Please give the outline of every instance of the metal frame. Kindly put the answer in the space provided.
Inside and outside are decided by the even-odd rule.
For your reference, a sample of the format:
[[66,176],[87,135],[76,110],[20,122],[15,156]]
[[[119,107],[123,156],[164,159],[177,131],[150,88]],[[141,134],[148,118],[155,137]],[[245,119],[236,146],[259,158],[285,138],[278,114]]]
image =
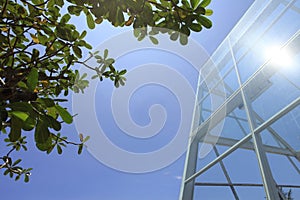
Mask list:
[[[264,187],[267,200],[280,200],[285,198],[282,192],[281,188],[285,187],[292,188],[300,188],[300,185],[291,185],[277,184],[273,177],[269,162],[268,163],[267,153],[285,156],[297,172],[300,174],[300,170],[292,159],[292,157],[300,162],[300,152],[298,152],[270,126],[285,115],[300,105],[300,97],[296,98],[282,109],[265,121],[256,113],[252,107],[252,102],[272,86],[271,78],[278,73],[277,69],[271,66],[268,59],[257,71],[243,83],[241,77],[238,65],[239,60],[236,60],[233,50],[235,46],[244,41],[233,37],[234,33],[230,33],[221,45],[228,45],[228,50],[222,58],[224,60],[232,59],[234,65],[225,72],[221,80],[216,72],[222,70],[222,60],[216,67],[213,61],[209,60],[203,67],[201,77],[198,84],[197,99],[195,106],[194,117],[195,120],[192,125],[190,139],[187,152],[181,190],[179,200],[190,200],[194,199],[194,190],[195,186],[218,186],[229,187],[233,195],[234,199],[238,200],[239,197],[235,187]],[[259,167],[261,173],[262,183],[233,183],[230,177],[223,160],[237,149],[244,149],[254,151],[256,155]],[[277,16],[261,35],[261,37],[270,29],[272,25],[282,17],[289,8],[299,13],[300,9],[295,6],[295,0],[288,1],[282,0],[259,0],[253,4],[253,9],[257,9],[261,1],[262,7],[260,11],[254,17],[254,22],[245,25],[246,28],[240,33],[240,38],[244,37],[249,29],[260,25],[255,22],[256,19],[265,20],[268,16],[265,11],[270,12],[280,4],[286,6]],[[238,140],[231,138],[221,137],[209,134],[210,130],[227,117],[235,120],[245,137]],[[219,164],[226,179],[227,183],[204,183],[196,182],[196,178],[217,164]],[[199,143],[205,143],[214,145],[212,149],[217,157],[200,169],[196,171],[198,158]],[[217,95],[225,98],[223,103],[219,107],[213,111],[202,106],[203,102],[211,94]],[[297,55],[300,51],[299,43],[300,39],[300,29],[281,47],[292,46]],[[234,70],[239,86],[235,91],[223,82],[224,78],[232,72]],[[263,144],[261,134],[265,129],[269,132],[276,142],[277,146]],[[238,108],[243,108],[246,114],[246,118],[238,117],[233,110]],[[218,150],[217,146],[224,146],[229,147],[226,151],[220,154]],[[218,84],[224,84],[224,86],[229,93],[218,90]],[[291,83],[299,91],[300,87],[286,77],[282,75],[284,79]],[[246,132],[241,123],[247,121],[250,132]],[[210,116],[206,120],[202,115],[203,112],[211,112]],[[214,80],[215,86],[207,86],[207,80]],[[242,26],[248,16],[245,14],[244,19],[240,21],[238,25]],[[200,112],[200,119],[196,119],[196,112]],[[221,50],[218,48],[211,59]],[[240,59],[244,56],[243,54]]]

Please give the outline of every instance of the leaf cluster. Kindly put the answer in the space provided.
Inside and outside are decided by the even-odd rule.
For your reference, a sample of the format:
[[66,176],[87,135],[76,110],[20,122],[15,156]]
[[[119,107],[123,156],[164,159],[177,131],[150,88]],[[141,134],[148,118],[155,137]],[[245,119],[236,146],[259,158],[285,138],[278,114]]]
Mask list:
[[[95,72],[93,79],[110,79],[116,87],[124,85],[126,70],[117,70],[114,65],[115,60],[108,57],[108,50],[104,49],[103,56],[98,52],[91,52],[86,60],[82,60],[84,50],[89,50],[93,48],[85,39],[87,31],[79,32],[74,24],[68,23],[73,15],[77,16],[84,14],[86,18],[87,26],[91,29],[106,20],[116,27],[130,26],[134,27],[134,34],[139,41],[148,36],[155,45],[159,42],[154,36],[160,33],[168,33],[171,40],[179,40],[181,44],[186,44],[191,31],[198,32],[204,27],[209,28],[213,25],[207,17],[212,14],[212,10],[205,8],[210,4],[210,0],[79,0],[67,0],[69,4],[62,0],[0,0],[0,133],[6,135],[7,148],[11,148],[5,156],[0,157],[4,164],[0,164],[0,169],[5,169],[4,174],[13,177],[18,180],[23,174],[27,183],[31,169],[24,169],[19,166],[20,159],[12,162],[11,152],[22,150],[27,151],[25,132],[31,131],[34,135],[35,144],[38,149],[49,154],[55,149],[59,155],[68,144],[77,145],[79,155],[88,139],[79,134],[79,142],[70,142],[67,137],[61,135],[62,124],[69,124],[73,123],[73,117],[61,103],[67,100],[61,96],[67,96],[70,91],[83,93],[88,86],[87,74],[81,74],[73,67],[79,64]],[[87,63],[91,58],[96,60],[96,66],[91,66]],[[62,7],[67,5],[67,13],[61,14]]]
[[24,180],[25,182],[29,182],[29,178],[31,174],[30,171],[33,169],[31,168],[25,169],[18,165],[23,160],[19,159],[13,162],[11,156],[10,158],[10,154],[15,150],[18,151],[22,148],[27,151],[26,143],[28,143],[25,141],[26,137],[24,136],[17,141],[15,142],[10,142],[10,141],[7,137],[4,141],[8,143],[7,146],[12,146],[12,149],[5,155],[7,156],[0,157],[0,158],[3,162],[4,163],[0,165],[0,169],[5,169],[4,174],[5,175],[9,175],[12,179],[16,174],[15,179],[16,180],[18,180],[22,177],[20,176],[24,176]]
[[171,40],[179,40],[181,44],[186,44],[191,31],[197,32],[201,31],[203,27],[208,28],[212,28],[212,22],[207,17],[213,13],[212,9],[205,8],[210,4],[211,0],[133,0],[68,0],[71,4],[68,8],[68,10],[71,14],[79,16],[81,12],[85,14],[89,28],[93,29],[95,25],[100,23],[105,20],[108,20],[113,25],[117,27],[128,26],[132,25],[135,30],[135,35],[140,41],[148,35],[154,44],[158,44],[158,40],[153,36],[159,33],[168,33]]
[[77,92],[82,92],[88,86],[89,82],[85,80],[86,75],[81,76],[78,71],[71,69],[74,65],[81,64],[95,71],[100,80],[104,78],[111,78],[117,87],[122,81],[126,80],[123,76],[125,71],[119,72],[113,67],[114,60],[107,58],[108,51],[105,52],[105,58],[98,63],[106,67],[100,76],[98,67],[88,66],[85,61],[81,61],[83,55],[83,50],[93,48],[84,39],[88,31],[78,32],[75,25],[69,23],[71,15],[67,13],[62,16],[60,12],[65,1],[60,0],[23,0],[19,1],[5,0],[0,0],[0,121],[0,133],[7,134],[6,142],[10,142],[9,146],[14,146],[7,155],[2,157],[3,163],[1,168],[7,168],[4,174],[17,174],[17,181],[21,174],[28,173],[21,168],[15,169],[17,167],[13,163],[7,162],[13,159],[9,156],[12,151],[27,150],[25,139],[22,135],[28,131],[33,131],[36,147],[40,150],[50,154],[55,147],[60,155],[62,152],[62,148],[68,144],[72,144],[78,146],[78,153],[81,153],[86,139],[83,139],[76,143],[68,141],[66,137],[60,134],[63,122],[69,124],[73,122],[73,116],[60,104],[67,99],[61,99],[62,95],[67,96],[70,90]]

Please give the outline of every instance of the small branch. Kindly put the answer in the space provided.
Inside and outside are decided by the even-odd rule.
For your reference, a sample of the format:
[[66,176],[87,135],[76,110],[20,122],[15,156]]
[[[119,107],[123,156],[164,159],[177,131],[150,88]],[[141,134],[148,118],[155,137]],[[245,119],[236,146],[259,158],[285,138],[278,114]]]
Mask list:
[[34,5],[37,6],[41,6],[46,4],[50,1],[48,0],[45,1],[45,2],[38,4]]
[[[21,2],[22,2],[33,7],[37,10],[43,11],[47,11],[45,9],[39,8],[37,7],[42,5],[45,3],[38,4],[36,5],[32,4],[25,0],[21,0]],[[48,1],[45,2],[48,3]]]
[[8,5],[8,0],[6,0],[1,13],[1,18],[3,16],[6,11],[7,3]]
[[15,149],[15,147],[13,147],[7,154],[6,156],[9,157],[9,156]]
[[56,135],[52,133],[52,136],[56,137],[57,140],[60,140],[66,143],[67,144],[71,144],[77,146],[81,145],[81,143],[77,143],[68,141],[67,140]]
[[[4,162],[1,166],[0,164],[0,169],[4,168],[9,164],[9,160],[7,158],[5,161],[5,164]],[[3,158],[2,157],[2,159],[3,159]]]
[[[189,12],[184,9],[176,5],[173,1],[174,0],[171,0],[172,5],[176,8],[183,10],[185,12]],[[177,9],[175,9],[177,14],[179,18],[180,24],[182,25],[183,24],[182,20],[180,16],[180,14]]]
[[75,62],[83,65],[89,69],[96,71],[96,70],[88,65],[84,62],[80,61],[77,61]]

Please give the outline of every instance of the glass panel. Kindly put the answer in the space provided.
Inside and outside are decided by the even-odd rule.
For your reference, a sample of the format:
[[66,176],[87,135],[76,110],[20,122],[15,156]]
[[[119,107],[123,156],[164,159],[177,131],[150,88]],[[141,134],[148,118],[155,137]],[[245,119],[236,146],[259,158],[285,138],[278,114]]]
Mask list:
[[264,120],[266,120],[300,96],[300,82],[299,78],[300,70],[298,64],[300,61],[300,54],[299,47],[295,44],[299,44],[300,38],[300,33],[296,38],[289,43],[282,51],[289,50],[288,58],[281,58],[286,60],[284,63],[280,63],[279,60],[276,62],[270,60],[267,65],[253,76],[251,81],[249,81],[245,87],[245,94],[253,101],[252,104],[253,109],[258,116]]
[[[202,76],[200,78],[200,84],[199,86],[197,100],[200,113],[200,119],[199,123],[206,120],[210,117],[212,113],[218,110],[220,106],[224,104],[226,100],[230,99],[234,93],[239,87],[235,70],[234,69],[233,61],[231,56],[225,56],[224,59],[219,61],[219,63],[214,63],[210,61],[206,64],[205,69],[201,72]],[[208,70],[210,66],[211,70]],[[203,73],[207,73],[206,75]]]
[[[248,32],[250,26],[251,28],[255,22],[259,20],[258,19],[261,14],[261,13],[265,13],[265,10],[264,10],[266,7],[270,2],[270,0],[260,0],[258,1],[254,1],[254,2],[249,10],[245,13],[243,17],[233,29],[230,34],[230,36],[232,44],[234,44],[239,40],[240,40],[245,33],[246,32]],[[248,39],[250,39],[248,33]]]
[[242,104],[242,98],[240,93],[236,93],[225,104],[206,121],[201,124],[198,130],[198,138],[200,142],[198,152],[199,161],[197,164],[197,169],[199,170],[210,162],[216,157],[215,150],[212,145],[215,145],[219,149],[218,152],[220,154],[227,150],[235,144],[240,140],[250,133],[248,123],[244,109],[239,106]]
[[227,187],[210,187],[200,186],[195,188],[194,197],[193,199],[195,200],[199,200],[204,199],[208,200],[225,199],[233,199],[233,197],[231,193],[230,194],[230,189]]
[[[250,109],[258,126],[273,117],[278,112],[300,96],[300,45],[300,20],[300,1],[260,0],[254,2],[252,7],[215,52],[210,60],[202,69],[199,93],[197,99],[198,118],[196,118],[198,131],[199,148],[196,172],[214,160],[218,155],[223,153],[243,138],[250,133],[241,91],[244,92],[246,98],[251,104]],[[300,180],[299,171],[300,163],[293,153],[300,151],[300,105],[260,133],[262,140],[274,178],[277,184],[299,184]],[[251,139],[224,159],[223,163],[233,183],[250,183],[261,184],[262,180],[252,139]],[[196,186],[194,199],[235,199],[229,187],[205,186]],[[196,178],[196,182],[227,183],[226,177],[219,162],[211,168]],[[266,197],[262,186],[257,187],[235,187],[240,199],[262,199]],[[238,83],[234,66],[238,67],[242,84],[241,89]],[[219,103],[214,107],[213,98]],[[222,193],[222,197],[218,196],[217,189]],[[295,195],[298,191],[300,196],[300,191],[295,189]],[[286,172],[293,171],[290,175]]]
[[242,82],[244,82],[260,67],[272,56],[272,53],[282,46],[291,38],[294,33],[298,31],[300,27],[300,23],[294,22],[294,18],[295,19],[299,18],[299,11],[294,7],[287,8],[286,5],[280,4],[280,1],[272,1],[269,8],[264,11],[261,15],[249,28],[242,36],[238,35],[229,35],[232,43],[234,55],[238,66],[240,71],[241,77]]
[[[299,173],[296,171],[292,164],[288,161],[287,157],[280,155],[272,154],[268,154],[268,160],[270,164],[274,178],[278,183],[288,185],[299,185],[300,179]],[[299,161],[295,160],[292,162],[297,165],[298,163],[298,170],[299,168]],[[293,191],[295,190],[296,192],[296,189],[292,189]]]
[[262,187],[237,187],[237,192],[241,200],[253,200],[255,194],[255,199],[259,199],[264,200],[266,199],[266,196],[264,192],[264,188]]
[[225,66],[221,64],[225,60],[231,59],[229,44],[227,39],[225,39],[217,49],[214,53],[211,58],[215,65],[220,67],[219,70],[222,70],[222,66],[223,67]]
[[298,151],[300,150],[300,106],[297,107],[287,114],[280,119],[271,126],[279,135],[281,137],[295,150]]

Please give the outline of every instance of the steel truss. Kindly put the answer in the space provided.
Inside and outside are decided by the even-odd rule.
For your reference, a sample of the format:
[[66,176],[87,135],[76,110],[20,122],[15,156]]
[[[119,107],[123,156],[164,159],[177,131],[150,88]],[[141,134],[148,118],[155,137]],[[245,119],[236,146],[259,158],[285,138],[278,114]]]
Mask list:
[[[235,199],[239,199],[238,193],[235,187],[264,187],[267,200],[281,200],[286,198],[280,188],[300,188],[300,185],[284,184],[279,184],[275,181],[268,161],[267,154],[275,154],[285,156],[299,175],[300,170],[294,160],[300,161],[300,152],[293,148],[271,125],[279,120],[294,109],[300,104],[300,97],[296,98],[268,119],[264,120],[252,107],[253,102],[272,86],[272,77],[276,74],[284,79],[297,90],[300,91],[300,86],[295,83],[283,74],[277,68],[272,65],[270,60],[266,60],[247,80],[243,82],[238,64],[252,49],[251,47],[237,58],[234,51],[238,48],[243,46],[243,42],[248,38],[248,30],[256,28],[265,20],[269,17],[270,13],[278,7],[284,5],[284,9],[274,17],[272,22],[261,32],[259,37],[257,37],[257,41],[261,38],[285,15],[287,11],[292,10],[298,13],[300,18],[300,9],[295,5],[296,0],[287,1],[277,0],[257,0],[252,6],[234,30],[228,36],[221,45],[228,47],[228,51],[224,53],[221,58],[214,56],[222,50],[218,48],[211,59],[203,66],[198,84],[197,99],[195,106],[194,117],[187,154],[180,195],[179,200],[192,200],[194,197],[194,190],[195,186],[229,187]],[[222,160],[238,149],[242,149],[254,151],[256,155],[262,179],[262,183],[233,183],[223,161]],[[223,122],[227,117],[235,120],[244,136],[239,139],[210,134],[210,131],[219,124]],[[203,174],[217,164],[219,164],[226,179],[227,183],[198,182],[196,178]],[[211,144],[216,158],[200,169],[196,171],[200,143]],[[287,48],[292,50],[291,53],[295,58],[300,52],[300,32],[299,29],[280,47],[283,49]],[[213,95],[224,99],[217,109],[205,108],[203,105],[206,99]],[[231,73],[235,73],[239,86],[237,89],[233,89],[223,80]],[[263,131],[267,131],[275,141],[277,145],[267,145],[263,143],[262,138]],[[232,66],[223,73],[223,76],[218,73],[223,69],[228,60],[232,60]],[[240,117],[235,113],[236,109],[243,109],[246,114],[246,117]],[[219,153],[218,146],[229,147],[224,153]],[[241,123],[247,122],[250,130],[247,132]],[[205,112],[209,114],[209,117],[203,117]],[[249,23],[249,14],[253,19]],[[260,11],[252,15],[255,10]],[[199,112],[200,116],[196,117]],[[246,20],[247,24],[243,24]],[[243,27],[241,31],[239,27]]]

